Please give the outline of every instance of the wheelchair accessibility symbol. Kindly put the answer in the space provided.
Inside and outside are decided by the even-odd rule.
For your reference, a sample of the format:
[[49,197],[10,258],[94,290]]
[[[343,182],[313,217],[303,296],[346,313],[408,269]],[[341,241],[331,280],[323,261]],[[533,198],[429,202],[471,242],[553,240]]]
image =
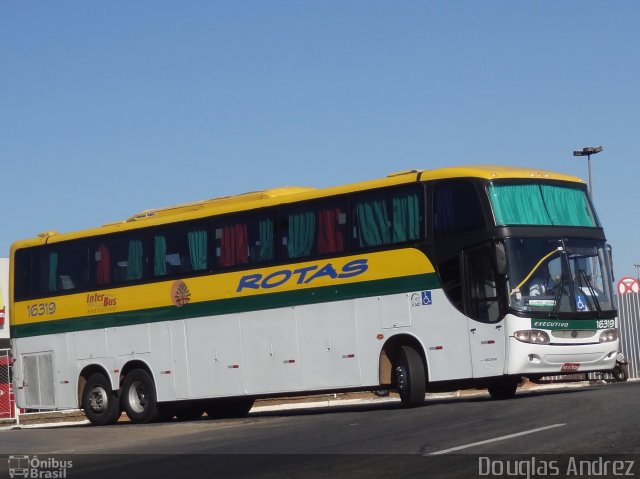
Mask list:
[[431,305],[432,303],[431,295],[431,291],[422,291],[421,296],[422,301],[422,305]]
[[419,293],[413,293],[411,296],[411,307],[419,307],[428,305],[432,305],[431,291],[423,291]]
[[581,295],[576,295],[575,302],[576,300],[576,309],[579,311],[588,311],[588,309],[585,296]]

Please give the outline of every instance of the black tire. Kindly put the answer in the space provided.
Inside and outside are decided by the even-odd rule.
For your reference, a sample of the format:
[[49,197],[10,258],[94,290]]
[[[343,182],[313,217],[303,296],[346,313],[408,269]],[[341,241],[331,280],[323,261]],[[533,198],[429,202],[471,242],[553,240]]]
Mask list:
[[129,418],[133,423],[148,423],[157,419],[159,413],[154,383],[150,375],[145,370],[139,369],[135,369],[127,374],[123,383],[121,397],[123,409]]
[[245,417],[253,406],[255,398],[241,397],[240,398],[220,399],[211,401],[205,408],[208,416],[212,419],[225,419]]
[[105,375],[101,373],[94,373],[88,379],[85,385],[82,396],[82,407],[86,416],[93,425],[99,426],[108,425],[116,423],[121,414],[120,404],[116,392],[112,391],[111,383]]
[[619,380],[623,382],[628,380],[629,376],[629,364],[625,364],[621,366]]
[[400,396],[402,407],[407,408],[417,407],[423,404],[426,391],[426,375],[424,363],[419,353],[411,347],[407,346],[401,346],[398,351],[394,366],[394,385]]
[[502,400],[514,398],[520,379],[521,378],[512,376],[505,376],[492,379],[487,388],[489,393],[494,400]]
[[204,413],[205,408],[201,403],[188,401],[181,401],[176,404],[175,415],[179,421],[187,421],[196,420],[200,418]]
[[628,365],[621,365],[617,364],[610,373],[612,377],[610,382],[625,382],[628,378]]

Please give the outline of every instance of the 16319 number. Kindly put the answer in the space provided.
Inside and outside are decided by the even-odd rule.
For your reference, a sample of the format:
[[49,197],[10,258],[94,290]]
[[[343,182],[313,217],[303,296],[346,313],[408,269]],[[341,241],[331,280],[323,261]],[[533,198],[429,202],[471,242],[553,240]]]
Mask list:
[[28,314],[29,317],[37,317],[42,316],[51,315],[55,313],[57,307],[55,302],[47,302],[43,303],[39,303],[33,304],[27,306]]

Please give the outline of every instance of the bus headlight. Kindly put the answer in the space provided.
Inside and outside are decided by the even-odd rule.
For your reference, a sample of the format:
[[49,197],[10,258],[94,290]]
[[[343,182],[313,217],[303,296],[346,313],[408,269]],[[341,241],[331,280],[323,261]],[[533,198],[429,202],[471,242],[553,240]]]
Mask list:
[[618,330],[614,328],[615,329],[609,329],[602,332],[599,339],[600,343],[611,342],[616,341],[618,338]]
[[549,344],[550,340],[549,336],[546,332],[539,330],[523,330],[514,332],[514,337],[518,340],[522,342],[536,344]]

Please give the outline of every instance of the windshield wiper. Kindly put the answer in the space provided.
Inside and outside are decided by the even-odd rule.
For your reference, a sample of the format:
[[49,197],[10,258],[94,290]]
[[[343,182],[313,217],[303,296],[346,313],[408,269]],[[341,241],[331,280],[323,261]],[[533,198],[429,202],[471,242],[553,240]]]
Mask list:
[[562,296],[564,290],[565,276],[563,272],[561,274],[560,283],[556,285],[556,288],[554,296],[554,305],[552,310],[549,314],[549,318],[557,318],[559,311],[560,307],[560,303]]
[[[600,314],[602,311],[596,293],[587,276],[585,270],[579,270],[579,275],[586,285],[589,291],[591,297],[598,313]],[[588,303],[590,301],[587,299]]]

